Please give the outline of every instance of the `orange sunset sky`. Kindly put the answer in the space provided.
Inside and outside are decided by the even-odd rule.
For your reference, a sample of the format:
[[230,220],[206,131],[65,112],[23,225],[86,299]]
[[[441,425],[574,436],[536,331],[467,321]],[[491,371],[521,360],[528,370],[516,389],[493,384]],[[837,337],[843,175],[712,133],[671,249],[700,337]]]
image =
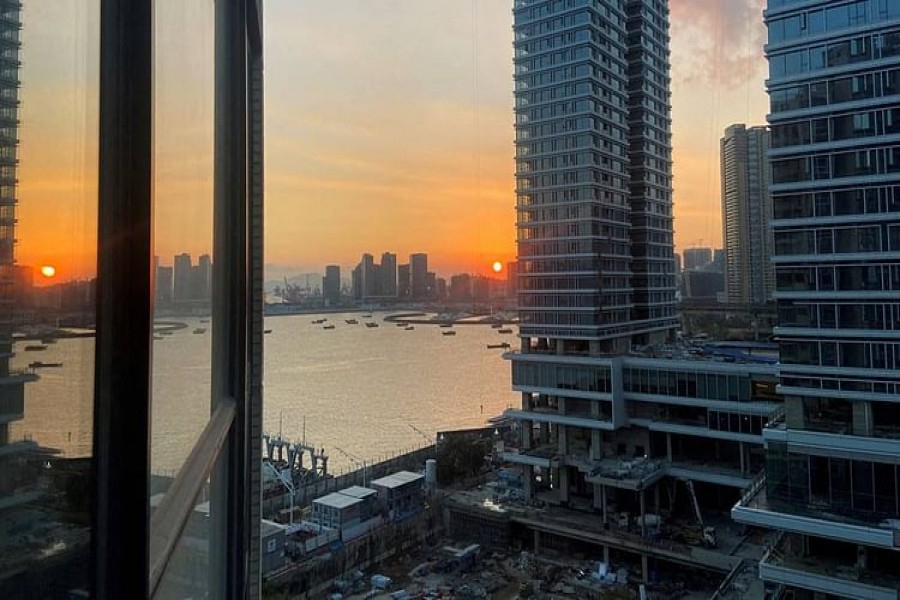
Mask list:
[[[326,263],[354,266],[362,252],[397,251],[402,263],[409,252],[428,251],[432,269],[443,275],[463,271],[486,272],[494,260],[507,261],[515,257],[511,1],[496,0],[266,0],[266,258],[268,279],[321,270]],[[57,265],[60,280],[91,276],[95,264],[98,0],[24,2],[18,258],[21,265]],[[676,244],[679,250],[696,245],[718,246],[721,237],[718,147],[723,128],[734,122],[763,123],[765,114],[762,0],[671,0],[672,82]],[[212,1],[157,2],[155,162],[155,239],[161,263],[170,265],[175,252],[204,253],[211,247],[212,141]]]

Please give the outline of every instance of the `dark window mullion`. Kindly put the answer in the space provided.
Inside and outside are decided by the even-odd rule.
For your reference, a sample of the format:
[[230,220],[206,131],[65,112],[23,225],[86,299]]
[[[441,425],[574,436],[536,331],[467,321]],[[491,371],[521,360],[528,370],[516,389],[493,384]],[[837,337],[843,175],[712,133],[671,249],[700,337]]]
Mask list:
[[152,301],[152,25],[152,0],[102,0],[100,8],[100,65],[98,245],[93,457],[96,476],[94,511],[93,570],[94,599],[143,598],[148,597],[149,545],[150,392],[153,306]]

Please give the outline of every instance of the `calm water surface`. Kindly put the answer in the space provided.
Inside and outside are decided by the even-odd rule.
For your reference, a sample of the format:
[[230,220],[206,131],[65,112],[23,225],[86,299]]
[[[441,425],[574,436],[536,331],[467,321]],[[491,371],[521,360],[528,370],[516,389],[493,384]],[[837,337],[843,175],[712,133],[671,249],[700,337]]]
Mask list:
[[[382,320],[384,313],[376,313],[368,320],[357,314],[299,315],[267,317],[265,326],[273,332],[265,337],[264,418],[266,431],[276,433],[280,425],[285,436],[300,440],[305,425],[306,442],[327,449],[334,470],[350,467],[356,459],[368,460],[426,443],[416,428],[431,436],[438,430],[482,425],[487,418],[518,402],[510,388],[510,365],[500,357],[502,350],[485,348],[487,344],[516,340],[487,326],[455,326],[456,336],[441,335],[449,329],[417,324],[412,332]],[[194,327],[209,328],[208,324],[182,319],[188,326],[154,342],[152,470],[169,471],[179,467],[209,417],[210,333],[193,334]],[[43,352],[22,352],[23,344],[17,344],[16,367],[23,368],[31,361],[64,362],[63,368],[40,370],[41,380],[26,386],[26,419],[13,425],[13,438],[29,436],[43,445],[57,448],[73,457],[90,453],[91,413],[94,339],[61,340]],[[310,323],[317,318],[327,318],[334,330]],[[365,320],[379,322],[379,328],[364,327]],[[351,317],[359,320],[358,326],[344,323]]]

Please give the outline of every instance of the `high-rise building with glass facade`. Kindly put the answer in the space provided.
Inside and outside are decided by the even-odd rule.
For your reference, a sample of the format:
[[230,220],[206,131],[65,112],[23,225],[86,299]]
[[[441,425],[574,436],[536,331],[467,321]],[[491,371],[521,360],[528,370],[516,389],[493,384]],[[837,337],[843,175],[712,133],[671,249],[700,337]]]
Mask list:
[[770,144],[769,130],[765,127],[747,127],[741,123],[727,127],[721,142],[721,171],[725,290],[726,302],[736,304],[760,304],[768,301],[774,289],[774,270],[771,260],[773,242],[770,228],[771,202],[769,191],[770,173],[767,154]]
[[785,398],[784,419],[766,428],[766,472],[732,512],[738,521],[782,532],[760,563],[759,574],[773,590],[790,592],[794,598],[897,598],[900,587],[900,398],[900,3],[890,0],[793,2],[770,0],[767,10],[770,112],[773,219],[780,353],[779,386]]
[[[688,530],[646,526],[650,514],[675,521],[717,514],[723,518],[762,466],[762,429],[779,407],[773,359],[733,353],[729,364],[672,342],[675,321],[669,121],[668,3],[660,0],[517,1],[514,7],[518,239],[518,291],[521,349],[511,353],[513,389],[522,393],[522,408],[506,412],[520,424],[520,445],[503,456],[523,471],[523,495],[537,506],[553,506],[523,523],[534,531],[535,549],[546,544],[586,543],[605,560],[630,561],[646,582],[656,572],[684,570],[681,564],[724,574],[737,566],[727,550],[698,553],[675,541]],[[694,525],[693,543],[715,546],[715,530]],[[693,497],[697,511],[684,511]]]
[[19,285],[15,254],[16,235],[18,120],[19,102],[20,4],[16,1],[2,1],[0,5],[0,505],[9,506],[28,499],[28,495],[19,493],[22,482],[17,473],[17,465],[21,452],[36,446],[33,442],[14,439],[10,432],[12,423],[23,418],[25,409],[24,387],[27,382],[36,379],[35,375],[15,371],[10,368],[10,359],[14,356],[13,333],[16,322],[18,289]]
[[668,8],[664,1],[592,1],[542,2],[522,0],[515,3],[515,70],[519,296],[522,339],[551,345],[583,348],[596,354],[627,351],[633,343],[665,339],[675,325],[668,41]]

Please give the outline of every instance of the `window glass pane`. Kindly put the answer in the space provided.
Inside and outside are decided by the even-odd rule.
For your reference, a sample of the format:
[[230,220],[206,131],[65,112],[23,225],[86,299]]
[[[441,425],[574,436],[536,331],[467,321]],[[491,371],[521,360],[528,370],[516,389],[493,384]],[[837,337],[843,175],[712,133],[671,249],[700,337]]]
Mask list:
[[[183,2],[154,2],[153,108],[154,126],[154,322],[152,368],[151,506],[155,507],[161,502],[209,419],[211,408],[211,317],[213,252],[214,118],[214,2],[210,0],[191,0]],[[162,578],[157,598],[211,597],[209,536],[216,523],[210,518],[209,489],[204,486]]]
[[90,496],[94,483],[89,469],[92,450],[96,241],[98,121],[98,1],[62,0],[55,2],[0,2],[0,325],[0,598],[57,598],[75,590],[89,591]]
[[[210,535],[213,524],[211,503],[209,499],[209,488],[207,483],[193,502],[193,509],[179,538],[158,586],[154,600],[160,600],[204,597],[203,593],[209,589],[210,563]],[[151,512],[157,507],[164,494],[151,496]]]
[[171,475],[180,467],[209,418],[210,404],[211,295],[213,191],[213,59],[213,2],[209,0],[193,0],[183,3],[155,3],[154,85],[154,163],[155,326],[153,346],[152,449],[152,471],[159,475]]

